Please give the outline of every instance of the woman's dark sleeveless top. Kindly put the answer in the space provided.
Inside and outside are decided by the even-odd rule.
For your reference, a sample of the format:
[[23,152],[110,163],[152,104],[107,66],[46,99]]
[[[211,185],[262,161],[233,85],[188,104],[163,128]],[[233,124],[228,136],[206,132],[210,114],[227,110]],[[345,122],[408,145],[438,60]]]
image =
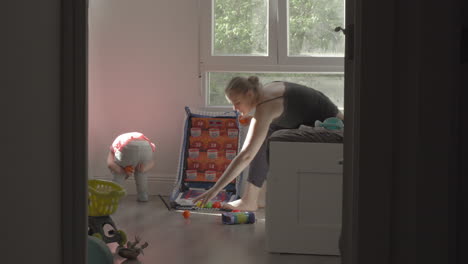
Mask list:
[[326,118],[335,117],[339,112],[337,106],[325,95],[321,92],[309,87],[293,83],[283,82],[285,85],[285,91],[283,95],[284,109],[282,115],[273,120],[272,124],[284,128],[298,128],[301,124],[310,126],[314,126],[315,121],[319,120],[323,122]]

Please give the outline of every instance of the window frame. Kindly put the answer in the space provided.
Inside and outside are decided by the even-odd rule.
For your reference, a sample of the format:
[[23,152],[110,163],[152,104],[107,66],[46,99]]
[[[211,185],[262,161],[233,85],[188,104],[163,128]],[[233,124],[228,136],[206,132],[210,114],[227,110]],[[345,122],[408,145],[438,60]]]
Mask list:
[[[289,50],[289,45],[288,12],[289,9],[288,4],[289,0],[273,0],[278,2],[277,6],[278,14],[277,12],[278,20],[278,40],[278,64],[282,65],[297,66],[301,66],[320,65],[324,69],[328,67],[333,68],[339,67],[344,73],[344,56],[335,56],[331,57],[327,56],[288,56]],[[340,26],[344,28],[344,19],[343,21],[343,25],[335,25],[335,27]],[[340,32],[336,34],[342,34]]]
[[[232,107],[226,106],[221,106],[209,105],[209,72],[270,72],[293,73],[344,73],[344,57],[312,57],[288,56],[288,0],[268,0],[268,27],[269,31],[268,38],[268,56],[221,56],[212,54],[213,44],[214,12],[213,8],[215,0],[199,0],[200,22],[199,26],[200,48],[199,69],[202,88],[204,95],[204,104],[205,108],[214,109],[226,109]],[[344,27],[344,25],[335,25],[340,26]]]
[[[277,50],[277,44],[276,14],[276,3],[272,3],[271,0],[265,0],[271,3],[269,5],[269,12],[267,13],[268,19],[268,28],[269,32],[268,37],[268,56],[228,56],[212,55],[213,45],[213,36],[212,34],[214,26],[213,22],[214,14],[213,6],[215,0],[200,0],[201,19],[200,23],[201,47],[200,51],[201,55],[200,60],[204,65],[220,66],[237,65],[277,65],[277,56],[276,52],[269,52],[272,51]],[[276,2],[276,0],[272,1]]]

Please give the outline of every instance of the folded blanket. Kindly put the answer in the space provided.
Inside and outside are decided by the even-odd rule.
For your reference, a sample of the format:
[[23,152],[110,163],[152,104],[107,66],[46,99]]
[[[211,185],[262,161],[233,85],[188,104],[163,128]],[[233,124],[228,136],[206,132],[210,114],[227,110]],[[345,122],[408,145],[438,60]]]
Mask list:
[[285,129],[276,131],[270,136],[269,141],[274,141],[297,142],[305,142],[328,143],[343,143],[343,130],[328,130],[324,128],[320,127],[311,127],[302,125],[297,129]]

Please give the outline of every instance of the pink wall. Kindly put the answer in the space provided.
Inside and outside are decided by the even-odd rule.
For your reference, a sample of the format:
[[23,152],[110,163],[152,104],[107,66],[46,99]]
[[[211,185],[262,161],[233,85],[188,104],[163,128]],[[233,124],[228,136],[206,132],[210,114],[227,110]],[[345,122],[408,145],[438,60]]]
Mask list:
[[106,178],[110,177],[105,161],[109,145],[118,134],[131,131],[140,131],[154,141],[158,147],[155,155],[156,167],[149,173],[150,191],[164,194],[175,180],[184,114],[184,106],[202,107],[204,102],[198,77],[198,24],[197,1],[191,0],[160,0],[156,1],[146,0],[131,1],[125,0],[91,0],[89,11],[89,156],[89,176],[93,178]]

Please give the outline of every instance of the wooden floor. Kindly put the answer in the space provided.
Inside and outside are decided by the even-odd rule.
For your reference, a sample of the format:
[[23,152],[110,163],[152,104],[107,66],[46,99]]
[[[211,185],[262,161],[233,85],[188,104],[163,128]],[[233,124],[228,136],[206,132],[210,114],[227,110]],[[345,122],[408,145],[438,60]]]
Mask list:
[[[123,264],[138,263],[155,264],[159,263],[168,264],[246,264],[278,264],[283,263],[300,264],[304,263],[311,264],[340,264],[340,258],[331,256],[297,255],[293,254],[273,254],[266,251],[264,238],[265,226],[264,209],[255,213],[258,220],[255,224],[227,225],[222,224],[220,214],[209,213],[205,214],[192,212],[190,219],[184,219],[180,211],[169,211],[159,196],[152,196],[148,203],[138,203],[135,196],[129,195],[122,200],[116,213],[111,216],[118,229],[122,229],[133,242],[135,235],[140,236],[143,242],[147,241],[150,245],[144,251],[144,255],[140,255],[137,261],[130,261],[123,258],[114,253],[115,263]],[[117,243],[108,244],[112,252],[116,251]]]

